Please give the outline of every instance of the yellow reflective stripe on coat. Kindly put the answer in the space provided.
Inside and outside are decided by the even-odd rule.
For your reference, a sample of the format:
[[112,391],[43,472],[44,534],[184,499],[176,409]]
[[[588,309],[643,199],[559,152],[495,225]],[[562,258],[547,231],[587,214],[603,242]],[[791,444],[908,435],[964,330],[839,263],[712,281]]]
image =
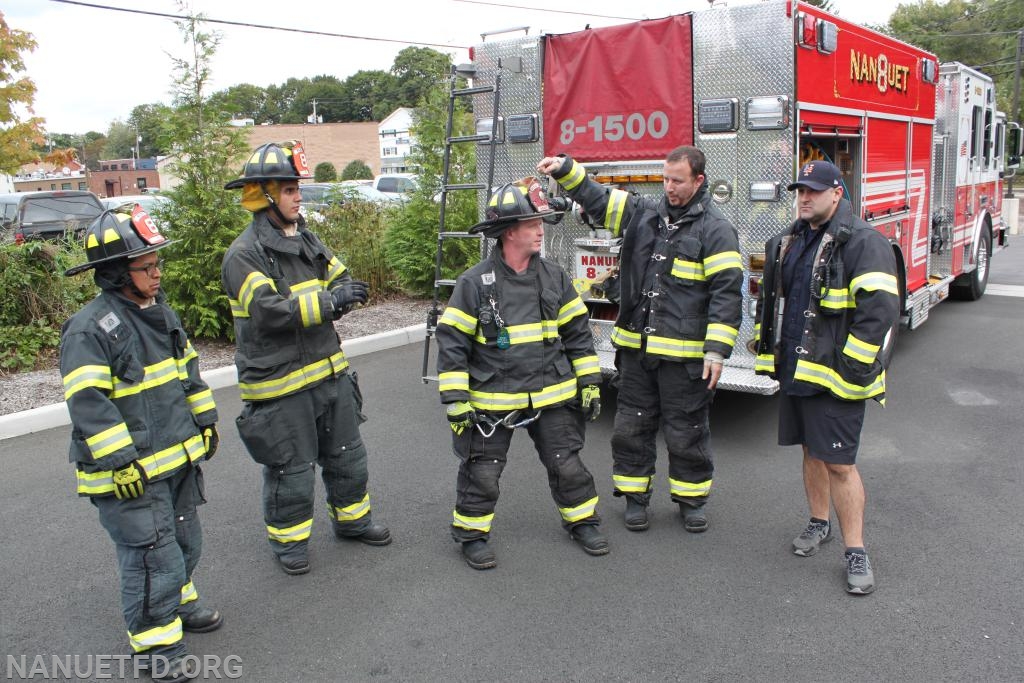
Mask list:
[[292,393],[306,386],[320,381],[330,376],[339,374],[349,366],[343,352],[340,351],[328,358],[317,361],[292,372],[280,378],[256,383],[247,383],[239,382],[240,393],[242,400],[265,400],[278,397]]
[[682,497],[700,497],[708,495],[712,484],[712,480],[708,480],[703,482],[686,482],[669,478],[670,489],[670,493],[675,496]]
[[126,423],[122,422],[85,439],[94,459],[98,461],[105,456],[123,448],[134,445]]
[[238,299],[241,310],[248,314],[248,310],[254,297],[255,290],[262,286],[268,286],[276,292],[276,286],[271,278],[258,271],[255,271],[248,274],[240,287]]
[[652,480],[652,476],[640,477],[636,477],[613,474],[613,482],[616,490],[626,493],[645,493],[650,489],[650,485]]
[[453,510],[453,526],[472,531],[477,531],[485,533],[490,531],[492,522],[494,517],[494,513],[481,516],[472,516],[460,514],[457,510]]
[[[508,335],[510,345],[541,342],[545,340],[558,338],[557,322],[553,320],[545,320],[540,322],[509,326],[504,328]],[[481,335],[475,335],[474,340],[478,343],[486,345],[489,340]]]
[[575,376],[565,382],[546,388],[538,392],[530,392],[531,405],[535,408],[541,408],[568,400],[572,399],[576,396],[577,388],[577,382]]
[[794,377],[796,379],[820,386],[830,391],[836,396],[849,400],[865,400],[883,394],[885,389],[885,370],[870,384],[866,386],[856,385],[844,379],[833,369],[823,365],[806,360],[798,360]]
[[577,296],[572,300],[563,305],[559,311],[558,315],[557,324],[559,327],[564,325],[578,316],[587,314],[587,310],[581,299]]
[[558,180],[559,185],[567,190],[572,190],[582,183],[586,176],[586,170],[583,165],[573,161],[572,166],[567,174]]
[[315,279],[309,280],[292,284],[289,284],[290,298],[297,298],[303,295],[323,290],[324,286],[323,280]]
[[205,389],[187,396],[187,401],[193,415],[198,415],[216,407],[213,397],[211,389]]
[[319,291],[302,294],[297,297],[301,320],[303,327],[312,327],[321,325],[323,322],[319,297]]
[[234,318],[249,318],[250,316],[248,312],[239,301],[229,298],[231,313]]
[[599,359],[597,355],[589,355],[578,358],[572,360],[572,365],[574,373],[578,378],[586,375],[600,373],[601,369]]
[[833,310],[840,310],[848,308],[855,308],[855,303],[853,299],[850,295],[849,290],[845,288],[835,289],[837,288],[831,288],[826,290],[820,301],[821,308]]
[[609,194],[604,224],[605,228],[611,231],[614,236],[617,237],[621,234],[621,225],[624,214],[625,205],[629,196],[628,192],[618,189],[613,189]]
[[[177,469],[189,461],[195,461],[206,453],[202,435],[198,434],[185,441],[140,459],[138,461],[149,479]],[[78,470],[76,474],[77,478],[77,494],[92,496],[110,494],[114,492],[111,469],[88,473]]]
[[635,332],[629,331],[621,327],[615,326],[612,331],[611,340],[615,346],[640,349],[642,338],[640,334]]
[[754,368],[756,372],[773,373],[775,370],[775,358],[773,354],[759,354],[756,358]]
[[112,388],[112,374],[110,366],[94,365],[87,365],[77,368],[63,377],[64,394],[66,400],[79,391],[88,388],[96,388],[108,391]]
[[564,521],[571,523],[579,521],[594,516],[599,497],[595,496],[581,504],[573,507],[559,508],[559,511]]
[[675,277],[682,279],[687,279],[697,281],[705,281],[704,267],[702,263],[693,261],[688,261],[675,258],[672,265],[671,274]]
[[168,358],[158,363],[144,367],[144,376],[141,382],[135,383],[129,383],[115,376],[113,380],[113,386],[110,394],[110,398],[119,398],[140,393],[146,390],[160,386],[168,382],[180,379],[178,364],[176,358]]
[[439,392],[450,391],[469,391],[469,372],[454,371],[450,372],[439,373]]
[[370,512],[371,509],[368,491],[361,500],[353,504],[344,507],[330,506],[332,516],[339,522],[349,522],[357,520],[363,517]]
[[682,340],[656,336],[648,336],[646,350],[648,354],[682,358],[703,358],[703,340]]
[[325,282],[324,283],[325,287],[331,283],[345,272],[346,272],[346,267],[337,258],[338,257],[332,257],[329,263]]
[[742,261],[740,253],[732,250],[711,255],[707,257],[703,260],[703,271],[705,277],[709,277],[722,271],[733,268],[742,270]]
[[183,587],[182,585],[179,604],[183,605],[198,599],[198,593],[192,581],[190,579]]
[[849,285],[851,296],[855,298],[861,290],[868,291],[884,291],[897,296],[899,295],[898,284],[895,276],[884,272],[867,272],[851,280]]
[[497,412],[528,408],[530,404],[530,395],[525,392],[510,393],[500,392],[482,392],[470,390],[470,402],[473,407],[484,410]]
[[287,543],[296,542],[308,539],[311,534],[311,530],[313,519],[311,518],[293,526],[285,528],[279,528],[267,525],[268,539],[281,543]]
[[468,335],[475,335],[478,319],[452,306],[447,306],[438,324],[445,324],[451,326]]
[[135,652],[141,652],[154,647],[172,645],[180,641],[183,634],[181,618],[176,616],[172,622],[164,626],[157,627],[135,634],[127,632],[131,646]]
[[859,339],[850,332],[843,350],[844,354],[861,362],[868,364],[873,363],[880,349],[880,345],[874,345]]
[[710,323],[707,328],[706,337],[706,341],[714,341],[722,343],[730,347],[734,346],[738,333],[738,329],[722,323]]

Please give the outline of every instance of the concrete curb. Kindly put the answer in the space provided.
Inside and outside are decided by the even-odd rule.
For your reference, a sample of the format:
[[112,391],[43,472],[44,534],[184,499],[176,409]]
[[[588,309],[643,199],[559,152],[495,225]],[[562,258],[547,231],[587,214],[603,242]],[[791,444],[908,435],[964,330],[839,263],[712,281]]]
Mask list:
[[[65,403],[61,402],[17,413],[0,416],[0,440],[11,438],[70,424],[70,417]],[[344,354],[349,358],[419,342],[425,337],[425,324],[418,324],[403,328],[356,338],[343,342]],[[233,365],[201,372],[202,377],[213,390],[219,389],[237,384],[237,372]]]

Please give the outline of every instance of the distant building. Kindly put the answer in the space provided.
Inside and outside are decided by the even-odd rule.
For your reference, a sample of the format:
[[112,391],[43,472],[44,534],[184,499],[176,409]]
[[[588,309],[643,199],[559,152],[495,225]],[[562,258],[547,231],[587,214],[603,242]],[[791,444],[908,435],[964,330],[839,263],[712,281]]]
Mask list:
[[89,173],[88,189],[101,197],[110,197],[139,194],[161,187],[156,158],[130,159],[103,160],[99,161],[99,169]]
[[410,131],[413,120],[413,108],[402,107],[397,109],[381,121],[378,126],[380,165],[380,173],[399,173],[410,172],[406,159],[412,148],[414,141]]
[[266,143],[297,140],[302,143],[312,170],[319,164],[326,161],[334,165],[339,175],[350,162],[358,160],[364,162],[377,175],[380,171],[377,138],[378,123],[374,122],[357,122],[353,123],[287,124],[262,125],[246,128],[250,149]]
[[34,191],[89,190],[87,171],[83,164],[72,160],[68,165],[59,169],[50,164],[42,163],[36,163],[23,165],[12,179],[13,191],[18,192]]

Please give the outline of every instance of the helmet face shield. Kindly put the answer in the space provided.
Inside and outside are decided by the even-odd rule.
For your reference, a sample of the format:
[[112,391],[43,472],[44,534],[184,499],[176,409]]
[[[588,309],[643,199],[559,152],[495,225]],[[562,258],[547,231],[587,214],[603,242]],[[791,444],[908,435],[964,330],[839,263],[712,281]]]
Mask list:
[[280,143],[268,143],[256,148],[247,160],[240,177],[226,184],[224,189],[237,189],[247,184],[275,180],[299,180],[312,178],[307,157],[301,144],[297,140]]
[[161,249],[172,242],[160,233],[158,226],[139,204],[132,206],[131,213],[123,212],[123,207],[107,210],[95,219],[86,231],[85,246],[87,262],[67,270],[64,274],[70,276],[118,259],[131,259]]

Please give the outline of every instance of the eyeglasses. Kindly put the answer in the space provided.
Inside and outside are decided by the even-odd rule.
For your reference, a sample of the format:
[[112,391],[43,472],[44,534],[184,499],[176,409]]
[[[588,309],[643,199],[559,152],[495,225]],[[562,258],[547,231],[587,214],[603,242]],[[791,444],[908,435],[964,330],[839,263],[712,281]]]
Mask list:
[[156,272],[162,271],[165,263],[165,259],[161,258],[156,261],[157,262],[141,266],[128,267],[128,271],[133,272],[145,272],[148,277],[152,278],[156,278]]

